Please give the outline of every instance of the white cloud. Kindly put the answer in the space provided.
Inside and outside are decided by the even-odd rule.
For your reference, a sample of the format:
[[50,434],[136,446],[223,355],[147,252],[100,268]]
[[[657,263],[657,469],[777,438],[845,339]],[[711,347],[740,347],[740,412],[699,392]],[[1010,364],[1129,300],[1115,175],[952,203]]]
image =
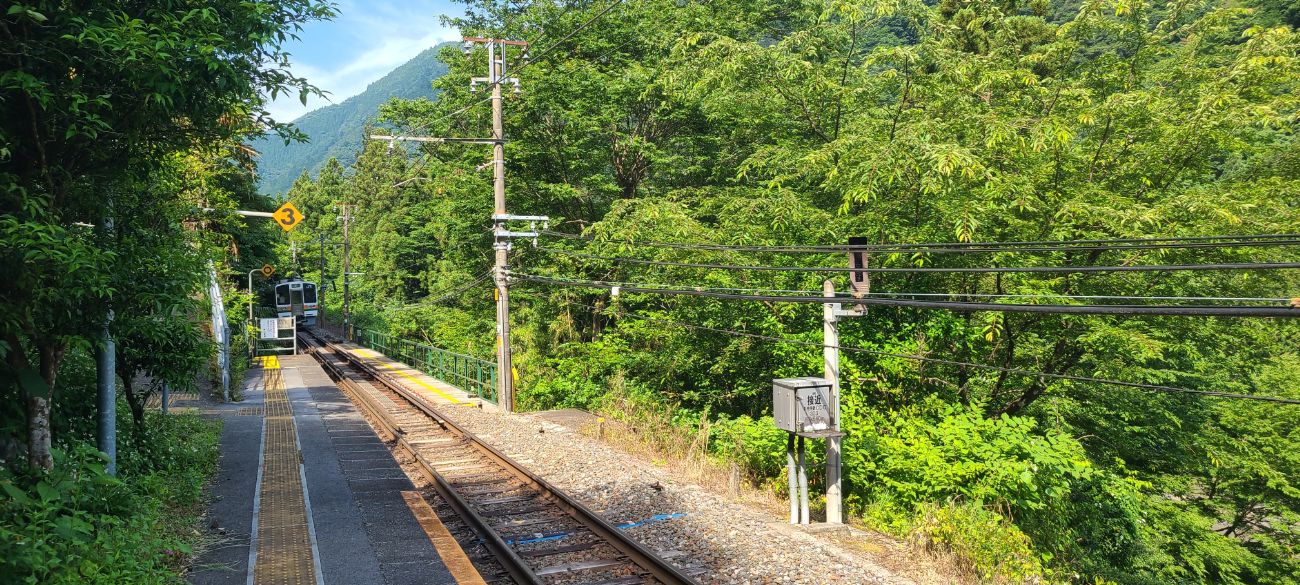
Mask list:
[[[292,72],[329,93],[327,99],[309,96],[305,107],[297,95],[281,96],[267,107],[276,120],[289,121],[322,106],[340,102],[363,91],[366,86],[412,58],[422,51],[439,43],[460,38],[459,31],[442,26],[436,12],[400,8],[390,3],[368,2],[361,6],[348,2],[341,2],[339,16],[327,27],[303,30],[303,45],[311,44],[330,48],[292,60]],[[289,45],[288,50],[296,55],[295,47]]]

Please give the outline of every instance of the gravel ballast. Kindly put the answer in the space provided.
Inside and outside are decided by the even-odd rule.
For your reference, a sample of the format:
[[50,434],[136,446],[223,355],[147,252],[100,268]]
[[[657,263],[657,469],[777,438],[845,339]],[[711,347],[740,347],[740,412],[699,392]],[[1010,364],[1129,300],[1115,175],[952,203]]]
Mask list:
[[698,582],[713,584],[822,584],[837,583],[902,585],[916,583],[877,564],[865,550],[883,550],[879,542],[855,549],[841,545],[845,538],[813,534],[789,525],[765,510],[732,501],[728,497],[702,488],[665,467],[648,462],[571,429],[546,420],[546,413],[505,415],[468,407],[441,407],[441,413],[616,524],[641,523],[625,530],[649,549],[667,555],[683,569],[699,569]]

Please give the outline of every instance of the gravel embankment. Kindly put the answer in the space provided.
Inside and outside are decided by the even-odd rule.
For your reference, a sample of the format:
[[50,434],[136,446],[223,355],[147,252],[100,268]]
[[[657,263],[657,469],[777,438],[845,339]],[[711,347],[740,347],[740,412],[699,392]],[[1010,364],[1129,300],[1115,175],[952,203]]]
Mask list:
[[668,469],[650,463],[531,414],[505,416],[472,408],[443,408],[444,414],[615,523],[638,522],[669,514],[683,515],[626,529],[651,550],[668,553],[679,566],[704,568],[705,572],[696,577],[703,584],[881,584],[898,585],[915,583],[871,561],[869,550],[885,552],[879,542],[858,546],[859,551],[840,545],[834,537],[807,534],[765,511],[734,502],[682,479]]

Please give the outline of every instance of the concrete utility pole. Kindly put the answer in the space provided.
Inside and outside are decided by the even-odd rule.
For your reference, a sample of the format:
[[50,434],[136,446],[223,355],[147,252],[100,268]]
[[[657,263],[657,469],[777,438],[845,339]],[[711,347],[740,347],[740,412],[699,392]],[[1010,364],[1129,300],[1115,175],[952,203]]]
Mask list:
[[343,296],[343,334],[345,339],[350,339],[351,314],[350,308],[350,225],[352,218],[352,204],[342,204],[343,240],[344,255],[343,262],[344,283]]
[[[840,303],[828,301],[824,306],[824,376],[832,386],[833,399],[830,408],[833,415],[833,431],[841,432],[841,407],[840,360],[838,322],[842,317],[858,317],[866,315],[866,305],[856,304],[850,309],[843,310]],[[826,520],[828,524],[843,524],[842,501],[842,435],[827,437],[826,472]],[[863,298],[870,293],[869,256],[865,251],[850,251],[850,267],[860,271],[850,272],[850,292],[854,298]],[[823,282],[823,295],[832,300],[836,295],[834,284],[830,279]],[[849,246],[867,245],[869,239],[860,237],[850,237]]]
[[[841,423],[839,365],[838,303],[829,303],[824,304],[824,376],[831,385],[833,398],[830,409],[833,414],[834,425],[832,430],[841,432]],[[827,437],[826,458],[826,520],[828,524],[842,524],[841,467],[841,436]],[[827,280],[823,284],[823,293],[825,297],[832,298],[836,295],[833,281]]]
[[503,224],[509,218],[506,207],[502,83],[513,83],[517,92],[520,81],[506,76],[506,48],[511,45],[527,47],[527,42],[474,37],[465,37],[466,49],[473,43],[487,44],[489,61],[488,77],[471,79],[471,89],[481,82],[489,83],[491,91],[493,156],[494,176],[494,208],[493,217],[496,236],[494,244],[495,255],[494,278],[496,286],[497,330],[497,387],[498,405],[506,412],[513,412],[514,398],[512,354],[510,340],[508,270],[508,253],[511,248],[510,238],[502,236]]
[[[489,139],[415,136],[372,135],[369,139],[389,141],[390,145],[398,141],[441,144],[491,144],[493,148],[494,196],[494,211],[492,217],[494,229],[494,278],[496,286],[497,332],[497,386],[498,406],[506,412],[514,412],[514,372],[510,342],[508,272],[508,256],[513,238],[535,238],[539,235],[535,229],[525,232],[513,232],[508,229],[507,223],[513,221],[547,222],[548,218],[544,216],[510,215],[506,210],[505,175],[502,84],[513,83],[515,92],[519,92],[519,79],[507,76],[507,47],[522,47],[526,58],[528,43],[523,41],[475,37],[463,37],[466,55],[475,44],[485,44],[488,49],[488,77],[476,77],[471,80],[471,91],[475,91],[479,84],[485,83],[490,86],[492,111],[492,135]],[[415,178],[400,182],[399,186],[411,182]]]

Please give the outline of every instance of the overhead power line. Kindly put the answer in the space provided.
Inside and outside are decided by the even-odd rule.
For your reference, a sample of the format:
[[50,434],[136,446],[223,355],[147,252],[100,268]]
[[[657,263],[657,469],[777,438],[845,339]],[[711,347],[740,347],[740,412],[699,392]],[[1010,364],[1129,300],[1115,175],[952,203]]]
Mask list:
[[[492,97],[488,96],[416,127],[402,134],[407,135],[414,134],[429,128],[438,123],[448,119],[460,116],[477,106],[491,101]],[[542,50],[541,55],[546,55],[561,43],[571,38],[592,24],[611,10],[623,2],[623,0],[614,0],[612,3],[588,20]],[[516,75],[538,60],[538,57],[534,57],[513,71]],[[499,80],[488,85],[488,90],[493,85],[501,84]],[[418,173],[426,163],[424,163],[415,168]],[[545,36],[545,28],[538,38]],[[396,187],[407,182],[401,181]],[[566,9],[562,16],[570,11]]]
[[1275,269],[1300,269],[1300,262],[1250,263],[1219,263],[1164,265],[1051,266],[997,267],[830,267],[743,265],[665,261],[595,255],[554,248],[538,248],[545,252],[580,258],[617,263],[644,265],[743,271],[767,271],[835,273],[1065,273],[1120,272],[1183,271]]
[[[961,361],[906,354],[850,346],[838,345],[833,347],[842,351],[859,353],[953,366],[967,367],[1028,377],[1095,383],[1160,392],[1186,394],[1287,404],[1300,404],[1300,400],[1278,397],[1193,389],[1163,385],[1130,382],[1086,376],[1058,374]],[[681,322],[638,313],[630,313],[640,318],[695,330],[702,330],[787,344],[821,348],[826,346],[820,343]],[[610,310],[591,306],[583,305],[594,310]],[[619,313],[628,314],[620,309],[614,309]]]
[[[1222,297],[1200,296],[1148,296],[1126,295],[1084,295],[1049,293],[974,293],[954,292],[934,293],[882,291],[871,291],[862,294],[868,297],[939,298],[1039,299],[1066,300],[1104,300],[1146,302],[1153,301],[1226,302],[1265,303],[1275,303],[1290,304],[1296,299],[1277,297]],[[769,293],[802,296],[822,296],[824,291],[818,290],[769,288],[765,287],[729,287],[711,286],[703,287],[604,280],[599,280],[609,286],[628,287],[673,288],[722,292],[749,293]],[[560,277],[551,277],[560,280],[573,280]]]
[[541,58],[547,55],[558,46],[571,38],[594,23],[614,8],[621,4],[625,0],[615,0],[603,9],[559,39],[551,43],[546,47],[539,51],[537,55],[531,55],[525,63],[517,68],[513,69],[513,74],[517,76],[521,72],[534,63],[538,62]]
[[431,299],[428,296],[417,303],[406,304],[395,308],[402,310],[431,306],[441,302],[458,296],[484,283],[491,278],[492,273],[489,271],[470,281],[454,287],[438,292],[436,297]]
[[945,301],[927,301],[908,299],[869,297],[859,298],[840,296],[835,297],[811,296],[739,294],[712,290],[705,288],[674,288],[652,287],[635,284],[618,284],[601,281],[556,278],[513,272],[509,274],[521,280],[553,285],[611,289],[617,286],[622,292],[685,296],[699,296],[730,300],[824,304],[828,302],[927,309],[943,309],[953,311],[980,311],[1096,315],[1120,315],[1252,317],[1287,318],[1300,317],[1300,308],[1282,307],[1231,306],[1143,305],[1072,305],[1050,304],[1015,304]]
[[693,250],[782,253],[842,253],[856,251],[883,253],[928,253],[941,254],[964,253],[1103,251],[1175,249],[1208,249],[1277,246],[1300,246],[1300,234],[1266,234],[1235,236],[1201,236],[1154,238],[1130,238],[996,242],[950,242],[850,245],[753,245],[649,241],[606,238],[548,230],[543,230],[542,234],[567,239],[638,246]]
[[489,96],[484,98],[470,103],[458,109],[427,122],[423,123],[411,130],[401,133],[404,136],[413,135],[438,123],[444,120],[462,115],[478,105],[489,102],[492,98]]
[[[1046,293],[1025,294],[1007,293],[973,293],[955,292],[933,293],[880,291],[873,291],[862,294],[868,297],[931,298],[1030,299],[1061,300],[1100,300],[1142,302],[1159,301],[1218,302],[1266,303],[1289,304],[1294,299],[1274,297],[1218,297],[1196,296],[1146,296],[1124,295],[1085,295]],[[728,287],[710,286],[703,289],[718,292],[747,293],[764,293],[803,296],[819,296],[824,294],[822,290],[768,288],[764,287]],[[603,280],[599,281],[614,287],[684,288],[680,285],[656,284]]]

